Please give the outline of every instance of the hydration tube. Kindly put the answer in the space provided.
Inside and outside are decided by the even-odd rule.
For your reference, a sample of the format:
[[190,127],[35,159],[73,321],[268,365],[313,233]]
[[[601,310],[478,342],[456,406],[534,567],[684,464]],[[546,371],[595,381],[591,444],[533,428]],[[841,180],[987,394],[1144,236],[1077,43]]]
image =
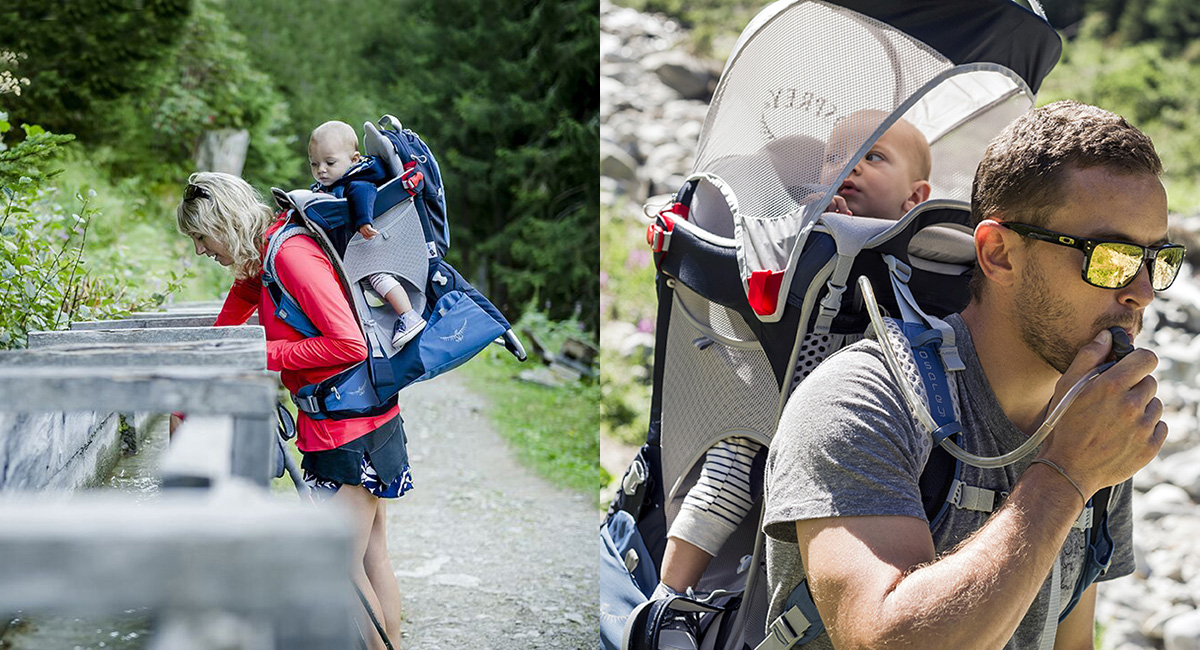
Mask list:
[[[999,456],[988,457],[972,454],[964,450],[947,437],[939,444],[952,456],[972,466],[983,468],[999,468],[1010,464],[1024,457],[1038,448],[1087,384],[1133,350],[1127,334],[1121,327],[1109,328],[1113,335],[1113,348],[1116,360],[1098,366],[1073,385],[1060,402],[1053,408],[1037,431],[1025,442],[1015,449]],[[881,340],[881,347],[887,362],[894,372],[906,399],[912,407],[919,422],[931,433],[938,428],[923,401],[918,398],[913,388],[899,373],[900,366],[891,345],[885,340]],[[887,339],[886,329],[869,281],[865,276],[860,276],[858,284],[865,301],[871,320],[881,339]]]

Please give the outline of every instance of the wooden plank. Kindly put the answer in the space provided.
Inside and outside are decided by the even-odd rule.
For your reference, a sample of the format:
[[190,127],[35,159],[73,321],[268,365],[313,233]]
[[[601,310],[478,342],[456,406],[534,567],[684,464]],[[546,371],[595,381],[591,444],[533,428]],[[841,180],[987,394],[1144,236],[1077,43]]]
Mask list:
[[161,317],[147,318],[133,318],[117,320],[97,321],[86,321],[74,322],[70,324],[70,329],[76,330],[146,328],[165,327],[211,327],[217,318],[215,313],[196,315],[166,315]]
[[265,341],[265,335],[261,326],[236,326],[234,327],[170,327],[143,329],[71,330],[29,332],[28,339],[30,349],[64,345],[83,345],[87,344],[116,345],[158,343],[176,343],[198,341],[240,340],[251,341]]
[[62,368],[0,366],[0,411],[19,412],[88,411],[143,411],[164,412],[181,411],[200,414],[225,414],[266,417],[273,413],[276,396],[276,383],[263,373],[228,369],[178,368],[163,369],[134,367],[114,369],[88,367]]
[[245,370],[266,370],[265,338],[258,340],[198,340],[173,342],[124,344],[84,342],[5,352],[0,352],[0,367],[67,366],[71,367],[90,366],[111,368],[116,367],[223,367]]
[[160,470],[164,487],[209,487],[217,485],[232,475],[232,465],[234,434],[234,420],[227,416],[211,416],[191,415],[181,424],[172,437],[170,446],[163,457]]
[[[101,494],[54,500],[42,498],[0,499],[0,580],[0,611],[102,616],[144,607],[155,613],[221,611],[272,624],[276,630],[294,627],[313,637],[307,644],[276,647],[353,648],[353,593],[350,586],[351,525],[334,509],[306,507],[295,501],[268,497],[256,490],[232,489],[214,494],[169,493],[147,502],[133,503],[123,495]],[[297,571],[295,550],[303,548],[303,569]]]
[[277,421],[273,408],[269,413],[260,414],[242,415],[234,418],[230,470],[233,475],[248,479],[264,487],[268,485],[270,478],[269,474],[274,465],[275,436],[277,435]]

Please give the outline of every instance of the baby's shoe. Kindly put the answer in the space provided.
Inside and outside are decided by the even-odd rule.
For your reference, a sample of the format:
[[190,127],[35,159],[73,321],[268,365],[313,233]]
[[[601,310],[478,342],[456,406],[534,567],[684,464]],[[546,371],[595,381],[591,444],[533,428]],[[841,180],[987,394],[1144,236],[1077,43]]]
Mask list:
[[394,348],[399,349],[425,328],[426,322],[414,309],[406,312],[397,320],[394,327],[392,343]]

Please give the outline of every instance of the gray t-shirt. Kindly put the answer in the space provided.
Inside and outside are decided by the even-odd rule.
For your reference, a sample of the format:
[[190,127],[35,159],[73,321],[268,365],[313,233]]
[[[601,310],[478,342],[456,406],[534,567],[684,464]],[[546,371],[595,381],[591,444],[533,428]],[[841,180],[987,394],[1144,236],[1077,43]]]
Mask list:
[[[867,340],[846,348],[818,367],[789,398],[766,462],[764,525],[768,579],[771,601],[768,623],[781,615],[785,600],[804,575],[798,548],[794,521],[836,516],[899,515],[925,519],[918,482],[931,447],[928,433],[916,424],[876,341]],[[957,375],[964,433],[962,446],[971,453],[992,457],[1011,450],[1028,438],[1006,418],[983,373],[967,327],[957,314],[946,319],[954,328],[965,370]],[[1115,489],[1110,502],[1109,528],[1115,547],[1109,570],[1100,581],[1131,574],[1134,568],[1130,501],[1131,486],[1128,482]],[[932,533],[937,553],[945,553],[983,526],[989,514],[952,507]],[[1051,586],[1048,578],[1005,650],[1037,648],[1046,619]],[[964,468],[964,483],[1007,494],[1033,458],[1033,454],[1018,462],[1000,469]],[[1065,606],[1071,596],[1083,563],[1086,534],[1073,528],[1066,540],[1061,557],[1061,602]],[[806,648],[832,648],[825,632]]]

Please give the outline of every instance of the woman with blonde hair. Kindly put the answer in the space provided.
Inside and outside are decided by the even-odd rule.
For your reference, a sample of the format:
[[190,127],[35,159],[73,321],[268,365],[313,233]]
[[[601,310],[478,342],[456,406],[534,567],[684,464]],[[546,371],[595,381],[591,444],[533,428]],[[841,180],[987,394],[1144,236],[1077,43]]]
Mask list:
[[[282,244],[275,259],[277,277],[320,333],[308,338],[276,317],[274,304],[261,279],[263,255],[269,236],[287,223],[288,211],[276,216],[253,187],[237,176],[212,172],[192,174],[176,212],[179,231],[192,238],[196,254],[210,257],[234,271],[235,279],[215,325],[243,325],[256,309],[267,337],[267,368],[280,373],[281,382],[294,393],[305,385],[317,383],[367,358],[368,348],[332,264],[314,240],[307,236],[292,236]],[[404,431],[397,403],[391,402],[376,415],[347,419],[314,419],[300,411],[297,423],[297,445],[303,454],[304,479],[315,491],[350,513],[355,526],[353,579],[395,648],[400,636],[400,593],[387,553],[385,499],[397,498],[412,488]],[[378,635],[364,634],[371,649],[385,647]]]

